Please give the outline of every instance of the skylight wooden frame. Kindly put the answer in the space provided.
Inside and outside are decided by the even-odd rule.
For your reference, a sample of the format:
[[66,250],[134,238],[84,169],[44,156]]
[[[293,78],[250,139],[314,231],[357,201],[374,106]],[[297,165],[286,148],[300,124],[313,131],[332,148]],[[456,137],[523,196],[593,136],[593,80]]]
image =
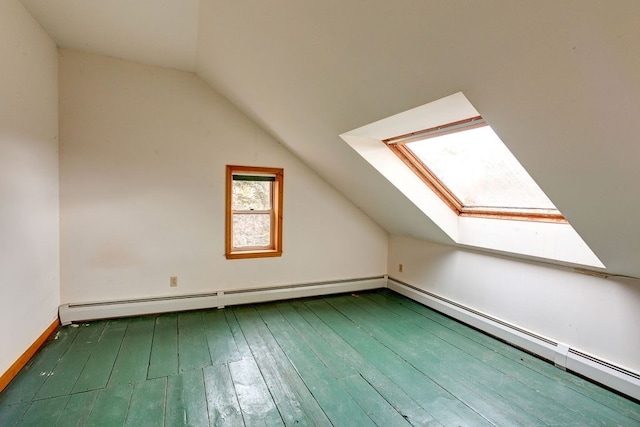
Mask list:
[[567,223],[566,219],[559,213],[547,212],[536,212],[532,209],[528,210],[508,209],[509,208],[471,207],[465,206],[461,201],[405,144],[417,141],[480,127],[488,126],[481,116],[474,117],[386,139],[383,142],[457,215],[463,217],[471,217],[542,222]]
[[[272,257],[280,257],[282,253],[283,186],[283,179],[284,173],[282,168],[277,168],[248,166],[226,165],[226,210],[225,255],[227,259],[238,259]],[[273,176],[276,178],[272,182],[272,189],[271,194],[272,200],[270,238],[270,244],[268,248],[237,248],[233,247],[233,220],[232,197],[233,175],[237,174],[261,176]],[[256,212],[256,214],[263,214],[263,212]]]

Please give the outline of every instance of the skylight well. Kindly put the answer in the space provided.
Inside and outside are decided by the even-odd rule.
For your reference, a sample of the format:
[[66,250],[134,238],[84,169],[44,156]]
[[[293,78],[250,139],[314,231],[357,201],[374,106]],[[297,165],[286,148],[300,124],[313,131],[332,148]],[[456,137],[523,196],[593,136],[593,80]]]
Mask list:
[[[601,268],[605,267],[501,140],[462,93],[458,92],[446,97],[344,133],[341,137],[388,180],[455,243],[461,246],[478,248],[557,262]],[[419,236],[424,226],[429,227],[429,223],[407,224],[410,233]]]
[[549,221],[564,222],[564,218],[549,199],[521,165],[491,128],[479,116],[384,140],[389,147],[397,155],[459,215],[535,221]]

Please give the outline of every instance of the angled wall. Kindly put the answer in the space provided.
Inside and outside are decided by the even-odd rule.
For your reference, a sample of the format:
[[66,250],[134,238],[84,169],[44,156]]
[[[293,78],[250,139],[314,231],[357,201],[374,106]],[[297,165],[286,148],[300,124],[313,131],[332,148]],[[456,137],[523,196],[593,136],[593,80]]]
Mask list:
[[4,373],[56,318],[59,301],[59,240],[58,165],[57,56],[55,44],[17,0],[0,1],[0,308],[0,334],[2,341],[0,356],[0,374]]
[[[60,74],[61,294],[63,303],[121,300],[357,278],[383,275],[386,271],[388,235],[381,228],[224,98],[191,73],[65,50],[59,54]],[[225,168],[226,164],[284,167],[283,257],[226,261],[224,256]],[[169,276],[178,276],[178,288],[169,287]]]

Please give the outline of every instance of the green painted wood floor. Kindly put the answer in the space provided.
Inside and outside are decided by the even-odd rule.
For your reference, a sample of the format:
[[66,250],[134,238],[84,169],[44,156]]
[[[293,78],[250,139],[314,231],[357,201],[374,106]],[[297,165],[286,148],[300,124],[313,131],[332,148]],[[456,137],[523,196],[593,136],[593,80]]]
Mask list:
[[59,329],[0,396],[0,426],[21,425],[46,426],[151,426],[264,425],[361,426],[439,425],[556,426],[640,426],[640,405],[561,370],[387,290],[365,293],[230,308],[93,322]]

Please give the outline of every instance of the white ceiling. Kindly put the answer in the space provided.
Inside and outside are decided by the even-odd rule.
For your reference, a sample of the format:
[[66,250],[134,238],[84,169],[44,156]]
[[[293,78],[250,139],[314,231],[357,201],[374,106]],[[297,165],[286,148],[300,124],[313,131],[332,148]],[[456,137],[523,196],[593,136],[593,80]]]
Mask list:
[[449,238],[339,138],[339,134],[462,90],[610,271],[640,277],[640,190],[640,142],[640,121],[636,117],[640,109],[640,2],[636,0],[597,1],[593,0],[517,2],[510,0],[394,0],[329,0],[315,1],[279,0],[21,0],[60,46],[196,72],[290,149],[388,231],[451,244]]
[[199,0],[26,0],[22,2],[61,48],[62,47],[101,54],[156,65],[193,71],[196,63]]

